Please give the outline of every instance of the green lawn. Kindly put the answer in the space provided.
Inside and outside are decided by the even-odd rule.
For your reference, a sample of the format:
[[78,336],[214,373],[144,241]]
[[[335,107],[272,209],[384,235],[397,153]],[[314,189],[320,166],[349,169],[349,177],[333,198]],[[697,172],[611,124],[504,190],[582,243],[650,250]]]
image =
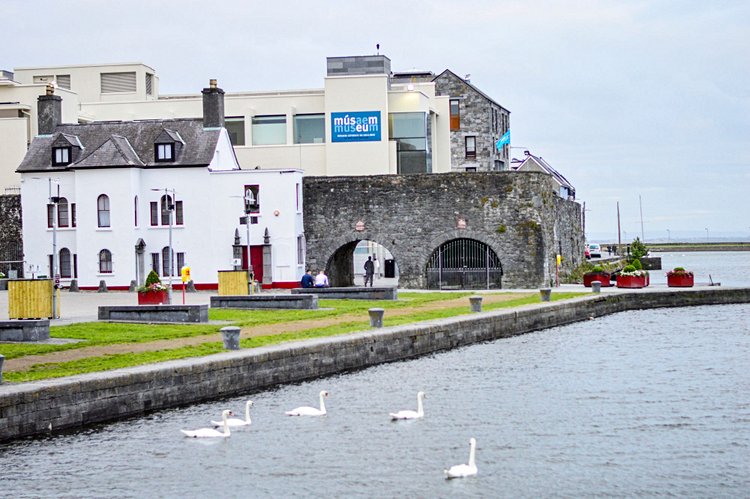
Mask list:
[[[321,300],[321,307],[330,310],[308,311],[263,311],[211,310],[211,319],[216,319],[214,312],[223,320],[230,320],[239,325],[254,325],[269,324],[321,317],[339,316],[360,311],[365,319],[300,331],[248,338],[241,341],[241,348],[252,348],[291,341],[337,335],[369,329],[366,311],[374,306],[386,309],[384,327],[470,314],[468,305],[434,310],[416,311],[407,315],[388,317],[387,310],[467,296],[471,293],[402,293],[398,302],[346,300]],[[12,344],[0,345],[3,355],[9,358],[94,345],[103,345],[119,343],[134,343],[202,335],[214,333],[224,326],[191,326],[118,324],[104,323],[84,323],[76,325],[53,327],[53,337],[82,339],[80,343],[61,345],[28,345]],[[24,372],[7,372],[2,375],[7,382],[21,382],[115,369],[191,357],[203,356],[224,351],[221,342],[207,342],[200,345],[146,352],[109,355],[61,363],[39,364]],[[483,306],[483,310],[518,307],[540,302],[538,293],[523,294],[515,299]],[[584,293],[552,293],[552,301],[569,299]]]

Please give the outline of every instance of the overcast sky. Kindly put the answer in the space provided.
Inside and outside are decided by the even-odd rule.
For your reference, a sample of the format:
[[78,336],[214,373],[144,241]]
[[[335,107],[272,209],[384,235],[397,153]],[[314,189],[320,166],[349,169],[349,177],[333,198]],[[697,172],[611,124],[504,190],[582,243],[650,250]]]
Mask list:
[[0,0],[2,16],[0,69],[46,65],[128,62],[144,62],[157,70],[162,94],[197,92],[215,77],[226,91],[322,88],[327,56],[373,54],[377,43],[392,62],[392,70],[425,69],[438,73],[447,68],[462,76],[470,73],[472,82],[511,112],[512,155],[521,156],[525,148],[543,157],[575,185],[578,199],[586,202],[586,226],[590,241],[617,238],[616,205],[620,205],[623,239],[641,235],[640,195],[646,241],[670,237],[750,238],[750,2],[744,0],[582,1],[570,0],[418,1],[267,1],[123,0],[116,2],[101,0]]

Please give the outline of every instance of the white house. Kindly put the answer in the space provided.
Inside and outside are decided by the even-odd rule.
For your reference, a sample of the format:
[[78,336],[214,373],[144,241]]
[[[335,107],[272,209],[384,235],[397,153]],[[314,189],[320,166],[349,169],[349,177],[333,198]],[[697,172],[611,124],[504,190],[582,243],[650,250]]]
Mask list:
[[[165,280],[180,273],[182,266],[189,266],[196,289],[216,288],[219,271],[248,266],[248,246],[255,278],[266,287],[296,287],[304,270],[304,248],[302,202],[302,171],[295,169],[241,170],[224,124],[223,93],[212,80],[211,87],[203,90],[203,119],[166,119],[61,124],[61,100],[49,86],[48,95],[38,97],[39,130],[19,168],[23,217],[23,234],[27,276],[58,273],[63,286],[77,278],[80,289],[95,289],[103,279],[110,289],[127,289],[133,280],[141,285],[152,268]],[[249,218],[250,225],[241,225],[240,217]],[[170,239],[173,256],[170,270]]]
[[551,175],[556,187],[555,193],[564,199],[575,200],[575,188],[563,175],[556,170],[545,160],[540,156],[536,156],[525,150],[523,159],[513,158],[511,162],[511,171],[537,171]]

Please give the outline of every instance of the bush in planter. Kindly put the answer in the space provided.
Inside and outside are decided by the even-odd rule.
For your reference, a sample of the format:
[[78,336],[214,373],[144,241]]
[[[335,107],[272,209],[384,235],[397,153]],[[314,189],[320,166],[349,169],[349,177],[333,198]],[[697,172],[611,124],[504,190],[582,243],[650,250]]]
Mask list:
[[138,290],[139,293],[145,293],[153,291],[167,291],[168,288],[162,284],[160,279],[157,273],[153,270],[151,270],[146,279],[144,286],[139,287]]
[[667,283],[669,287],[692,287],[694,284],[694,275],[692,271],[687,271],[682,267],[675,267],[673,270],[666,273],[667,279]]
[[138,305],[148,305],[169,304],[169,299],[168,288],[162,284],[156,272],[152,270],[148,275],[144,286],[138,288]]
[[606,287],[610,286],[611,276],[602,266],[596,265],[588,272],[583,275],[583,283],[585,287],[591,287],[593,282],[596,281],[600,281],[602,286]]
[[649,285],[649,277],[648,272],[641,269],[636,268],[636,265],[630,264],[624,267],[619,273],[617,279],[617,287],[632,288],[641,288]]

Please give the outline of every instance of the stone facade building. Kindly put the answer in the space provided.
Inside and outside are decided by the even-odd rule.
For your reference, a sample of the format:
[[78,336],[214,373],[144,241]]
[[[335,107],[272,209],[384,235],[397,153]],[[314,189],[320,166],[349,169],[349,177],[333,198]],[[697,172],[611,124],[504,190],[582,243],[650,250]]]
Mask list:
[[[372,241],[382,245],[393,255],[399,272],[399,286],[410,288],[461,287],[463,281],[451,283],[446,276],[452,273],[470,279],[472,273],[488,274],[489,286],[480,281],[481,288],[533,288],[550,285],[554,280],[557,254],[562,256],[562,270],[569,271],[582,262],[584,240],[581,223],[580,205],[555,195],[552,177],[536,172],[480,172],[475,174],[455,173],[432,175],[349,177],[304,177],[305,228],[308,263],[311,269],[326,269],[333,286],[352,285],[352,250],[361,241]],[[485,254],[491,262],[484,270],[475,270],[474,260],[485,261]],[[462,253],[451,255],[452,245],[457,242]],[[439,285],[435,286],[434,273],[441,273]],[[489,273],[499,274],[502,279],[489,279]],[[470,252],[482,251],[478,258]]]

